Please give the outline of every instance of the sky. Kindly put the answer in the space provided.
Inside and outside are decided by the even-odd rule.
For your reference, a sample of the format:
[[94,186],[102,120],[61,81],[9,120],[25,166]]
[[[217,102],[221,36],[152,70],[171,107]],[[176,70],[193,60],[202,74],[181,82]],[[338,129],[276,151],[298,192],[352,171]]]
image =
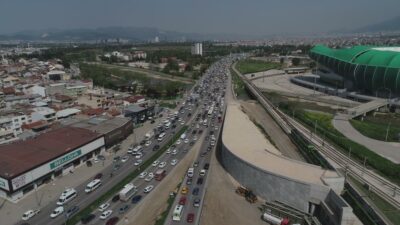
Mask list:
[[33,30],[53,28],[67,29],[78,28],[92,28],[112,26],[153,27],[165,30],[211,34],[221,33],[228,34],[263,35],[282,34],[299,34],[320,33],[344,29],[353,29],[381,22],[399,16],[400,0],[0,0],[0,34],[12,33],[23,30]]

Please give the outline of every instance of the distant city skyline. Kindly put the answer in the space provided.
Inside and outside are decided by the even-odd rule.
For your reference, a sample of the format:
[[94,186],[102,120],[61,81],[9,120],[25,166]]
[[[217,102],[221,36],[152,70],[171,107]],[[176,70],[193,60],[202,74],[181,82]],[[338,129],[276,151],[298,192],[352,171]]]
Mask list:
[[399,15],[400,1],[396,0],[387,0],[375,1],[355,0],[351,1],[341,0],[330,1],[312,0],[297,1],[293,0],[274,0],[266,1],[254,0],[250,1],[230,0],[204,0],[200,1],[188,0],[153,0],[139,1],[117,0],[113,1],[99,0],[88,0],[82,1],[74,0],[64,1],[42,0],[29,1],[17,0],[2,0],[0,4],[0,13],[3,18],[0,22],[0,34],[12,33],[24,30],[37,30],[53,28],[65,29],[105,27],[109,26],[152,27],[164,30],[205,34],[220,33],[250,35],[299,34],[323,33],[335,30],[354,29],[391,19]]

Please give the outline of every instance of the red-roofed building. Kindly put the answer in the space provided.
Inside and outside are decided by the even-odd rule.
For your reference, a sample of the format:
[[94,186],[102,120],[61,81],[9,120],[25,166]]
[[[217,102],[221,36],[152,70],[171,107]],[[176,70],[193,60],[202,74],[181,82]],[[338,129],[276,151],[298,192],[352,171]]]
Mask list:
[[92,109],[87,109],[83,111],[83,115],[84,114],[88,116],[98,116],[104,114],[105,110],[101,108],[90,108]]
[[39,184],[43,184],[57,176],[67,174],[83,162],[104,150],[104,135],[87,129],[75,127],[65,127],[59,129],[53,130],[30,139],[0,146],[0,195],[5,196],[11,201],[15,201],[21,198],[28,190],[32,190]]

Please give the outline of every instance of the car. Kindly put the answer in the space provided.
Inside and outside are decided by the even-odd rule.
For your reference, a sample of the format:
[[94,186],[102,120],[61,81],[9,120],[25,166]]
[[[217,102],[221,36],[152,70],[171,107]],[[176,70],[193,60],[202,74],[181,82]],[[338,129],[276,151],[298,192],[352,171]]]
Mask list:
[[188,144],[191,146],[192,146],[196,143],[193,141]]
[[198,167],[199,163],[197,160],[195,163],[194,161],[193,167]]
[[122,158],[120,156],[117,156],[113,158],[114,163],[115,162],[117,162]]
[[197,196],[199,192],[199,188],[197,187],[193,189],[192,193],[193,195]]
[[55,208],[51,214],[50,216],[51,218],[55,218],[64,212],[64,207],[62,206],[58,206],[60,207]]
[[166,150],[166,154],[170,154],[171,152],[171,148],[169,148]]
[[196,137],[195,135],[193,138],[194,141],[197,141],[198,139],[197,135]]
[[195,207],[199,207],[200,206],[200,202],[201,202],[199,198],[195,198],[197,199],[194,199],[193,206]]
[[208,170],[210,165],[209,163],[206,163],[203,168],[206,170]]
[[119,219],[118,217],[113,217],[109,219],[106,223],[106,225],[113,225],[118,224],[116,223],[120,220]]
[[203,182],[203,178],[201,177],[199,177],[197,181],[197,185],[201,185]]
[[181,144],[181,140],[179,138],[176,142],[177,145]]
[[215,145],[215,141],[213,140],[211,140],[210,145],[213,146]]
[[79,207],[77,206],[72,206],[74,207],[69,208],[66,213],[66,217],[69,218],[74,214],[78,212],[79,211]]
[[98,207],[98,210],[101,212],[105,211],[110,205],[110,203],[104,203]]
[[204,169],[200,170],[199,176],[200,175],[201,176],[205,176],[206,172],[206,171],[207,170]]
[[129,157],[128,155],[124,155],[126,156],[122,157],[121,162],[125,163],[126,162],[128,161]]
[[99,173],[95,175],[94,179],[101,179],[103,175],[102,173]]
[[149,173],[149,174],[145,179],[145,181],[149,182],[154,178],[154,174],[153,173]]
[[188,178],[186,181],[187,186],[188,185],[191,185],[192,183],[192,178]]
[[216,127],[213,129],[218,130],[219,129],[218,126],[214,126]]
[[187,138],[185,138],[184,141],[184,143],[189,143],[189,139]]
[[172,152],[173,155],[176,155],[178,152],[177,148],[176,150],[175,148]]
[[187,198],[184,196],[182,196],[179,201],[179,205],[185,205],[186,203]]
[[97,158],[100,160],[104,161],[105,159],[106,158],[102,155],[98,155]]
[[129,205],[125,205],[119,208],[119,214],[123,214],[124,213],[129,209]]
[[134,166],[138,166],[144,161],[140,159],[136,161],[135,160]]
[[175,166],[178,162],[178,160],[177,159],[173,159],[170,163],[170,165]]
[[142,196],[140,195],[136,195],[138,196],[134,196],[131,201],[133,205],[134,204],[135,204],[139,202],[142,198]]
[[149,123],[154,124],[155,122],[155,120],[151,120],[151,122]]
[[184,125],[184,123],[186,122],[182,121],[181,120],[180,125]]
[[114,203],[120,200],[120,197],[118,193],[117,195],[116,195],[112,198],[112,202],[114,202]]
[[159,145],[154,145],[153,150],[154,151],[158,150],[160,147]]
[[168,164],[166,162],[162,162],[158,165],[159,168],[163,168]]
[[89,159],[87,162],[86,160],[86,165],[89,167],[93,166],[92,165],[92,163]]
[[192,223],[194,220],[194,213],[189,213],[187,217],[187,221],[188,223]]
[[38,214],[40,211],[41,210],[38,209],[34,210],[29,210],[25,212],[22,216],[22,220],[26,221],[27,220]]
[[150,146],[152,142],[149,140],[147,142],[146,140],[145,146]]
[[142,172],[139,176],[139,178],[144,179],[147,175],[148,173],[145,171],[146,172]]
[[144,188],[144,193],[148,193],[152,191],[154,187],[153,185],[149,185]]
[[139,159],[142,158],[143,154],[141,153],[135,155],[135,159]]
[[181,191],[182,196],[183,195],[186,195],[188,193],[189,189],[188,187],[183,187]]
[[112,210],[107,210],[105,211],[101,214],[99,218],[103,220],[104,220],[110,216],[113,212]]
[[152,165],[154,167],[159,166],[157,165],[161,162],[157,160],[153,162]]
[[96,216],[93,214],[89,214],[85,216],[81,219],[81,223],[83,224],[86,224],[93,220]]
[[208,141],[210,137],[208,134],[205,138],[205,141]]

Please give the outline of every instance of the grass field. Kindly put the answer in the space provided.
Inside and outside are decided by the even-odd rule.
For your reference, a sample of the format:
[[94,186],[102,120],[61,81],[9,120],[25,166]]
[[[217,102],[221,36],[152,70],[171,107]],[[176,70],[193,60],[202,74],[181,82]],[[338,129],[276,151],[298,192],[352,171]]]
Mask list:
[[240,99],[245,100],[251,99],[251,97],[248,93],[247,91],[244,83],[236,73],[233,69],[230,69],[230,71],[232,75],[232,83],[234,90],[235,94],[237,95],[236,97]]
[[[357,120],[352,120],[350,121],[353,127],[359,131],[362,134],[368,137],[379,140],[384,141],[395,142],[399,142],[400,127],[396,124],[391,124],[388,129],[388,122],[385,122],[385,123],[372,120],[367,118],[363,121]],[[386,141],[386,134],[388,130],[388,135]]]
[[280,68],[280,64],[276,63],[263,61],[262,60],[244,59],[246,60],[242,60],[237,63],[236,68],[243,74],[253,73],[274,69]]

